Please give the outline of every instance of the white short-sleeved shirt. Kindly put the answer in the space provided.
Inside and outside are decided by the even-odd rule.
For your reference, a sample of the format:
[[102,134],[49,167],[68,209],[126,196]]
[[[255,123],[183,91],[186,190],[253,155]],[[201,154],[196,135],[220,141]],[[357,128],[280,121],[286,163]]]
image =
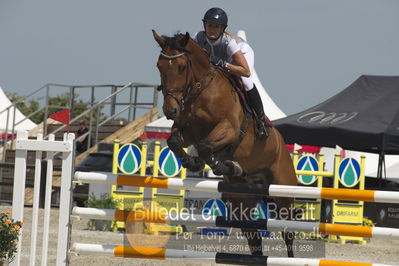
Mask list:
[[210,56],[216,56],[230,63],[233,62],[232,57],[236,52],[240,50],[240,48],[236,40],[227,34],[223,33],[216,41],[212,43],[207,37],[204,31],[200,31],[195,34],[193,38],[197,43],[207,51]]

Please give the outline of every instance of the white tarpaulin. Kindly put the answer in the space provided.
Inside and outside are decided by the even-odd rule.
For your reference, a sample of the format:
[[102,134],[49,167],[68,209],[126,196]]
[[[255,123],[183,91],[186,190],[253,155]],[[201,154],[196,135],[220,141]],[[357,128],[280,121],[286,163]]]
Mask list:
[[[12,130],[13,123],[14,119],[14,107],[10,108],[9,111],[5,110],[7,108],[12,105],[12,104],[8,98],[0,87],[0,133],[6,133],[6,127],[8,132],[11,132]],[[15,121],[17,125],[15,126],[14,130],[26,130],[28,131],[36,127],[35,123],[28,119],[26,119],[22,121],[25,117],[17,108],[15,111]],[[8,128],[7,125],[7,114],[8,116]]]

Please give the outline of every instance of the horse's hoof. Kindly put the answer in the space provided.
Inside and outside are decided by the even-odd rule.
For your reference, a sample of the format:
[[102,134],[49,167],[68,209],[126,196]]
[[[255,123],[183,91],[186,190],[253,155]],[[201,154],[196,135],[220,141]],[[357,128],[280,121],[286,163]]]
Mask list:
[[197,172],[203,170],[205,166],[205,163],[201,158],[197,157],[193,157],[192,163],[188,169],[193,172]]
[[219,176],[220,175],[229,175],[230,169],[224,162],[220,162],[219,160],[213,167],[212,165],[212,170],[214,174]]
[[234,161],[227,160],[223,162],[218,162],[216,166],[212,169],[214,174],[217,175],[237,176],[241,176],[243,173],[243,171],[241,167],[238,163]]
[[205,162],[201,159],[198,157],[190,157],[183,160],[181,160],[182,164],[183,167],[193,172],[197,172],[204,169],[205,165]]
[[193,161],[192,157],[188,156],[184,158],[181,158],[180,160],[181,162],[183,167],[186,168],[191,165]]
[[218,166],[212,169],[214,175],[218,176],[223,175],[224,175],[224,172],[221,165],[218,165]]
[[233,174],[231,175],[236,176],[241,176],[243,174],[243,170],[241,166],[240,166],[238,162],[234,161],[227,160],[226,162],[225,160],[225,164],[231,168],[229,169],[233,169]]

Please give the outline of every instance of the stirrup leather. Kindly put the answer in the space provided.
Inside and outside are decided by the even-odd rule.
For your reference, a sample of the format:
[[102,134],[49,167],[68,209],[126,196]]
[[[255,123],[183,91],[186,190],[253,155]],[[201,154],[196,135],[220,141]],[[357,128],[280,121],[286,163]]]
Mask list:
[[259,119],[257,116],[256,118],[256,125],[257,123],[256,132],[257,136],[259,139],[263,139],[269,136],[270,136],[269,128],[268,127],[264,119]]

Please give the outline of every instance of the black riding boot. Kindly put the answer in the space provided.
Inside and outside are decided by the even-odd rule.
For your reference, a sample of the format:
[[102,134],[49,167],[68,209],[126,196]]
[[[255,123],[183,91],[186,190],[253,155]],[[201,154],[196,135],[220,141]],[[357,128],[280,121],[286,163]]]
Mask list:
[[270,135],[265,119],[265,115],[261,98],[259,93],[255,85],[254,83],[254,86],[251,90],[247,91],[247,92],[249,103],[253,110],[254,110],[257,117],[257,126],[258,136],[261,140],[262,139]]

